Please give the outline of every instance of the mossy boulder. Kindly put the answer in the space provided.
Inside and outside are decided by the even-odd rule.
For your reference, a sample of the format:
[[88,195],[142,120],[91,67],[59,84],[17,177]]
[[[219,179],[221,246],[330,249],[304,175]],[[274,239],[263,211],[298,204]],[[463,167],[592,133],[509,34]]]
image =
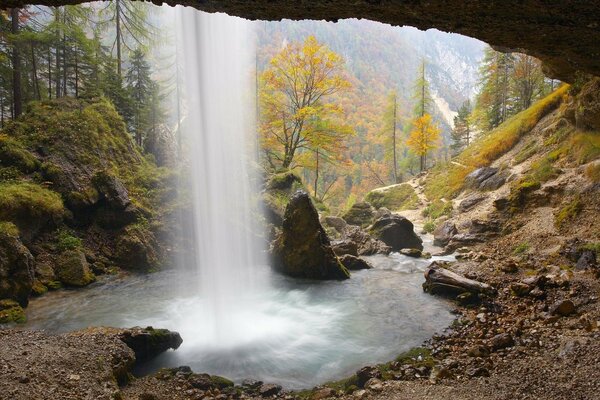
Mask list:
[[6,230],[0,233],[0,298],[13,299],[23,306],[27,305],[29,296],[34,282],[34,259],[30,252],[21,242],[18,236],[11,234],[10,230]]
[[325,280],[331,279],[342,280],[350,277],[348,270],[344,267],[334,253],[329,239],[324,229],[320,224],[318,214],[308,194],[302,191],[298,191],[294,194],[286,208],[281,233],[273,243],[272,248],[273,261],[275,269],[286,275],[298,278],[316,279]]
[[411,248],[423,250],[422,240],[414,231],[414,225],[406,218],[395,214],[391,214],[380,218],[374,222],[370,229],[370,232],[372,236],[382,241],[387,245],[391,247],[393,251],[398,251],[405,248]]
[[179,348],[183,341],[179,333],[165,329],[156,329],[150,326],[145,328],[136,327],[127,329],[118,330],[117,336],[121,340],[130,348],[135,352],[136,357],[136,361],[141,361],[150,359],[167,350]]
[[146,224],[141,223],[128,226],[123,230],[116,242],[115,258],[121,268],[132,270],[149,271],[156,269],[159,264],[159,259],[157,251],[157,244],[155,236]]
[[574,111],[575,109],[575,117],[576,125],[579,129],[600,131],[600,78],[595,78],[587,82],[576,97]]
[[4,299],[0,301],[0,324],[15,323],[22,323],[26,322],[26,316],[24,311],[22,307],[15,301],[11,299]]
[[64,251],[58,258],[56,264],[56,273],[60,281],[65,285],[78,287],[85,286],[95,281],[95,276],[92,272],[87,261],[84,253],[78,249]]
[[378,188],[368,193],[365,197],[365,201],[377,208],[385,207],[393,211],[397,211],[416,208],[419,201],[418,197],[413,187],[407,183],[403,183],[380,188]]
[[354,204],[347,212],[342,215],[342,218],[349,224],[358,226],[362,228],[369,226],[372,222],[375,214],[375,210],[369,203],[365,202],[360,202]]

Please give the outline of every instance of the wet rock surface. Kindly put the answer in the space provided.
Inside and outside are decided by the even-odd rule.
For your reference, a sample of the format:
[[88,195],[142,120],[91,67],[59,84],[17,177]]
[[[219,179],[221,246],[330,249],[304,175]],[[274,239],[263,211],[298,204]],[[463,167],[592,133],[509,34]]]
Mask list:
[[360,270],[367,269],[372,269],[373,267],[369,262],[359,257],[348,254],[339,257],[341,263],[350,271]]
[[273,264],[275,269],[286,275],[298,278],[317,279],[335,279],[340,280],[349,278],[349,273],[340,262],[332,249],[330,241],[324,229],[319,222],[318,214],[308,194],[299,190],[292,198],[287,206],[282,226],[282,231],[278,238],[273,242],[271,251],[273,258]]
[[390,247],[393,251],[398,251],[405,248],[414,248],[419,250],[423,250],[422,240],[414,231],[414,227],[411,221],[404,217],[394,214],[390,214],[382,217],[376,220],[370,228],[369,231],[372,236],[380,240]]

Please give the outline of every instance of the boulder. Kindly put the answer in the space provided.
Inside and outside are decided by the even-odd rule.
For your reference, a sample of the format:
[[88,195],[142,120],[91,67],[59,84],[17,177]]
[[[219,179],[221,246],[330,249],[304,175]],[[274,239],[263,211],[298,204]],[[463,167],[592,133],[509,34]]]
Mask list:
[[597,263],[596,254],[593,250],[583,250],[577,261],[576,265],[576,269],[583,270],[597,267]]
[[500,230],[500,223],[496,220],[484,220],[474,219],[469,222],[469,234],[484,234],[495,233]]
[[340,240],[332,242],[332,248],[335,254],[339,257],[345,255],[351,255],[357,257],[358,255],[358,247],[356,242],[347,239],[345,240]]
[[415,248],[423,251],[423,246],[421,238],[414,232],[414,227],[411,221],[404,217],[393,214],[391,215],[382,217],[374,222],[370,229],[370,233],[376,238],[382,241],[389,246],[395,251],[405,248]]
[[361,202],[359,203],[355,203],[342,217],[348,224],[353,225],[359,226],[362,228],[369,226],[372,222],[374,217],[375,211],[373,207],[369,203],[365,202]]
[[370,269],[374,267],[370,263],[363,259],[349,254],[347,254],[340,257],[341,262],[348,270],[353,271],[357,270]]
[[458,211],[463,212],[465,212],[471,209],[476,205],[487,198],[487,196],[481,195],[471,195],[460,202],[458,206]]
[[564,316],[568,316],[576,312],[576,307],[574,303],[570,300],[559,300],[550,307],[549,312],[552,315]]
[[34,259],[30,252],[21,242],[18,236],[8,232],[0,232],[0,299],[13,299],[23,306],[28,305],[28,298],[34,282]]
[[583,86],[576,98],[576,103],[574,107],[576,125],[579,129],[586,130],[600,130],[600,79],[597,78],[592,79]]
[[36,256],[35,261],[35,278],[45,285],[49,283],[58,280],[54,271],[55,267],[55,262],[54,257],[47,253],[41,253]]
[[329,226],[333,228],[341,234],[346,227],[347,223],[343,218],[334,216],[327,216],[325,217],[324,218],[324,223]]
[[376,367],[372,366],[366,366],[358,370],[356,374],[357,378],[357,386],[363,388],[368,381],[372,379],[381,379],[382,375],[381,371]]
[[146,227],[142,225],[137,224],[126,227],[121,233],[116,242],[115,258],[121,268],[132,270],[137,270],[148,271],[158,267],[159,262],[159,258],[156,250],[157,246],[156,240],[153,233]]
[[121,180],[105,171],[100,171],[93,176],[92,181],[99,195],[98,208],[95,213],[95,220],[102,227],[110,229],[119,228],[132,223],[136,221],[142,214],[140,210],[132,204],[127,190]]
[[359,227],[350,225],[342,232],[342,240],[347,240],[356,243],[358,251],[358,255],[389,254],[391,250],[390,246],[379,240],[373,238]]
[[464,180],[465,187],[473,189],[479,189],[483,182],[488,179],[494,175],[498,172],[498,168],[488,167],[482,167],[475,170],[467,175]]
[[433,233],[434,237],[433,245],[443,247],[449,243],[453,236],[457,234],[458,230],[453,222],[447,221],[441,225],[437,227]]
[[141,328],[141,326],[127,329],[120,329],[117,335],[120,340],[124,342],[127,346],[133,350],[136,356],[136,361],[143,361],[154,357],[161,353],[171,349],[175,350],[181,345],[183,341],[179,333],[165,329],[155,329],[152,327]]
[[349,273],[339,260],[332,249],[330,241],[324,229],[319,222],[318,214],[308,194],[303,191],[297,191],[291,199],[286,208],[281,232],[271,247],[274,268],[283,274],[297,278],[318,279],[324,280],[331,279],[341,280],[350,278]]
[[77,249],[66,250],[58,257],[56,265],[56,273],[60,281],[65,285],[78,287],[85,286],[95,281],[95,277],[90,268],[83,252]]
[[418,249],[412,248],[404,248],[406,249],[401,249],[399,252],[404,255],[409,257],[418,258],[422,256],[422,251]]

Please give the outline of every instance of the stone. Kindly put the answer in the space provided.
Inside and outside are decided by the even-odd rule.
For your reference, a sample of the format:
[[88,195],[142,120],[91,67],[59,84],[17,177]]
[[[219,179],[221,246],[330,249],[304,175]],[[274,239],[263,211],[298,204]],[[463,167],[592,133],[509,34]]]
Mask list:
[[58,279],[65,285],[78,287],[85,286],[95,281],[95,277],[90,268],[83,252],[77,249],[63,251],[57,260],[56,271]]
[[576,269],[583,270],[597,267],[597,263],[596,254],[593,250],[583,250],[577,261],[576,265]]
[[580,93],[576,98],[574,106],[576,126],[580,129],[585,130],[600,130],[600,79],[595,78],[582,87]]
[[483,367],[475,367],[473,368],[472,368],[467,371],[467,375],[470,377],[489,377],[490,375],[489,370]]
[[550,307],[549,311],[551,315],[568,316],[576,312],[576,307],[574,303],[570,300],[559,300]]
[[262,384],[258,390],[259,394],[263,397],[267,397],[271,396],[276,395],[280,392],[281,392],[282,388],[280,385],[270,384]]
[[0,324],[15,323],[22,323],[26,322],[26,318],[25,313],[23,309],[19,304],[19,303],[12,299],[4,299],[0,301]]
[[356,374],[357,378],[357,387],[364,388],[366,383],[373,378],[377,379],[381,379],[382,377],[381,371],[377,368],[373,366],[366,366],[358,370]]
[[12,299],[18,302],[22,306],[27,306],[29,297],[34,281],[35,272],[34,263],[34,259],[29,250],[23,244],[18,237],[5,232],[0,232],[0,299]]
[[443,247],[449,243],[453,236],[457,234],[458,230],[453,222],[447,221],[441,225],[436,228],[433,233],[434,237],[433,245]]
[[485,346],[480,345],[476,345],[471,347],[467,350],[467,355],[471,357],[488,357],[490,353],[489,349]]
[[340,262],[332,249],[330,241],[324,229],[319,222],[318,214],[308,194],[303,191],[297,191],[291,199],[286,208],[281,232],[272,245],[271,252],[273,259],[273,265],[276,270],[291,277],[323,280],[334,279],[339,280],[348,279],[350,276],[348,271]]
[[351,255],[357,257],[358,255],[358,247],[356,242],[346,239],[342,240],[333,241],[331,245],[334,252],[338,257],[345,255]]
[[327,216],[323,219],[325,224],[333,228],[341,234],[344,229],[348,225],[347,223],[343,218],[335,216]]
[[500,269],[502,272],[509,273],[515,273],[518,271],[519,267],[518,263],[514,260],[510,259],[505,261],[500,265]]
[[512,336],[508,333],[500,333],[502,334],[495,335],[490,341],[491,348],[494,350],[504,349],[505,348],[510,347],[514,345],[514,340]]
[[383,386],[381,380],[377,378],[371,378],[364,384],[364,388],[375,392],[379,392],[383,390]]
[[422,239],[414,232],[414,227],[411,221],[404,217],[393,214],[392,215],[382,217],[376,220],[370,228],[370,233],[376,238],[382,241],[394,251],[398,251],[404,248],[415,248],[423,251]]
[[128,226],[121,231],[116,241],[116,247],[114,256],[120,267],[124,269],[138,271],[149,271],[159,266],[159,257],[157,253],[158,244],[154,235],[148,227],[138,224]]
[[471,209],[476,205],[487,198],[487,196],[479,195],[471,195],[460,202],[458,206],[458,211],[463,212],[465,212]]
[[422,252],[421,250],[413,248],[404,248],[399,251],[399,253],[409,257],[417,258],[421,257],[423,253]]
[[532,287],[524,283],[520,282],[513,282],[510,287],[511,291],[515,296],[522,297],[527,295],[532,289]]
[[354,204],[342,217],[348,224],[353,225],[359,226],[362,228],[369,226],[372,222],[374,217],[375,211],[373,207],[368,203],[364,202],[360,202]]
[[497,189],[504,185],[507,179],[507,174],[499,172],[484,180],[479,186],[479,190],[486,191],[492,191]]
[[507,209],[508,208],[510,204],[510,200],[508,198],[502,197],[501,198],[495,199],[493,202],[494,207],[499,211],[503,211]]
[[475,219],[470,221],[469,226],[469,233],[472,234],[497,233],[500,229],[498,221],[494,220],[483,220]]
[[253,389],[257,389],[264,384],[263,383],[263,382],[258,380],[252,379],[246,379],[242,381],[242,386],[248,388]]
[[118,335],[119,339],[135,352],[136,360],[139,361],[150,359],[170,349],[176,350],[183,342],[179,332],[170,331],[166,329],[155,329],[151,327],[142,328],[138,327],[133,328],[123,329]]
[[342,233],[342,240],[348,240],[356,243],[359,256],[365,255],[382,254],[389,254],[392,248],[380,240],[374,238],[357,226],[347,226]]
[[367,269],[372,269],[373,267],[369,262],[359,257],[348,254],[339,257],[340,262],[350,271],[353,271]]
[[482,167],[477,169],[470,173],[465,177],[464,182],[465,187],[478,190],[482,190],[481,187],[483,183],[494,175],[498,172],[498,168],[488,167]]

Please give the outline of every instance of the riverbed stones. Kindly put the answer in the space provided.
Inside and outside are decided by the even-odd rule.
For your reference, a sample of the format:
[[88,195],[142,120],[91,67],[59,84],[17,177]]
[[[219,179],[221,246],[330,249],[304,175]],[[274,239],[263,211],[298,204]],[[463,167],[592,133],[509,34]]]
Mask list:
[[273,258],[273,265],[276,270],[291,277],[322,280],[341,280],[350,278],[349,272],[339,260],[332,249],[330,241],[324,229],[320,224],[318,214],[308,194],[300,190],[294,194],[286,208],[281,232],[272,245],[271,251]]
[[409,257],[418,258],[422,256],[422,251],[418,249],[412,248],[404,248],[399,251],[399,253]]
[[391,251],[391,247],[386,244],[382,241],[374,238],[357,226],[352,226],[348,225],[344,230],[342,234],[342,240],[348,240],[356,243],[359,256],[365,255],[384,254],[389,254]]
[[398,251],[405,248],[413,248],[423,250],[422,240],[414,231],[414,225],[406,218],[395,214],[391,214],[377,219],[370,228],[369,231],[374,237],[382,241],[394,251]]

